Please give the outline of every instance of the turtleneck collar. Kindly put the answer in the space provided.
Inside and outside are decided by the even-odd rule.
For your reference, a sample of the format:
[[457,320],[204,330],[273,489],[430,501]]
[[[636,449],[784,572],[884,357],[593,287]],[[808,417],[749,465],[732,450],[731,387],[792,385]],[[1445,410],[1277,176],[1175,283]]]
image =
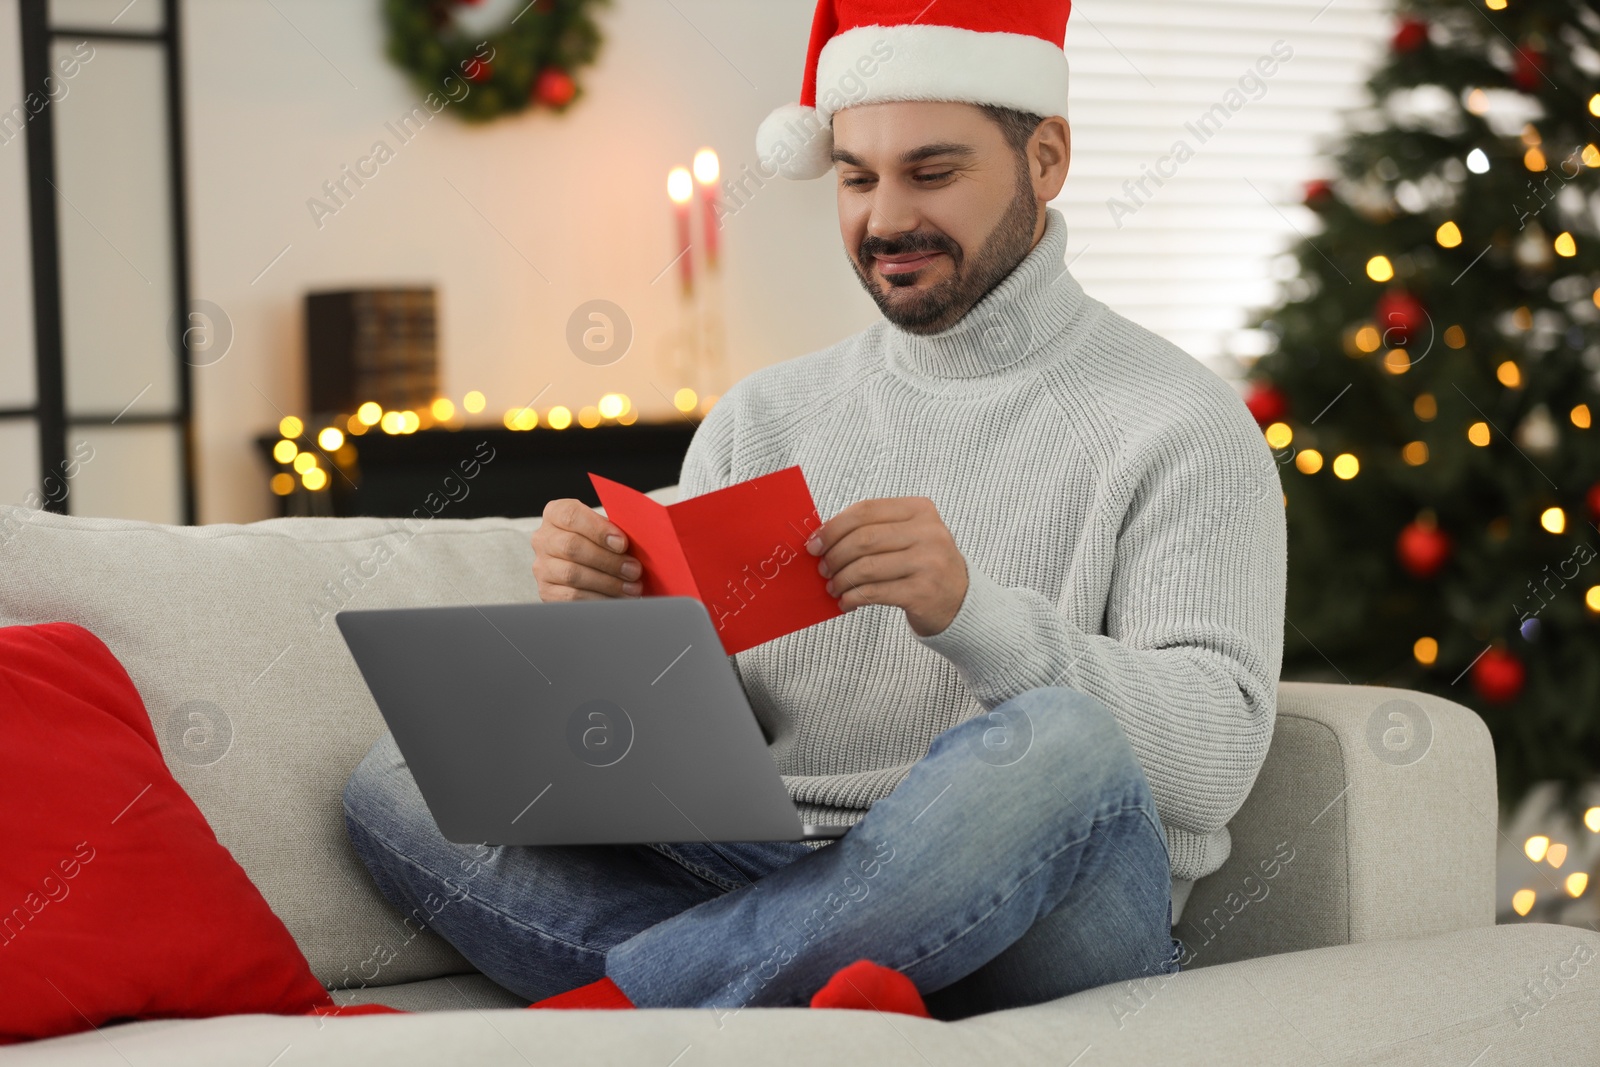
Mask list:
[[1044,234],[1022,261],[954,325],[936,334],[912,334],[885,320],[884,346],[889,368],[900,376],[940,388],[978,384],[975,379],[1008,379],[1030,373],[1049,356],[1050,347],[1044,343],[1059,333],[1080,311],[1087,296],[1064,265],[1067,236],[1065,219],[1055,208],[1047,208]]

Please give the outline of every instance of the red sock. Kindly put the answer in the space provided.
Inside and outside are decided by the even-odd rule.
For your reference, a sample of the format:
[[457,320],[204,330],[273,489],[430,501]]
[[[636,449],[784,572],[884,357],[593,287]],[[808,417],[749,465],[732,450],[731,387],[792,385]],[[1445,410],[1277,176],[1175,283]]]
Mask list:
[[529,1005],[529,1008],[587,1009],[630,1009],[636,1007],[608,976],[594,982],[547,998]]
[[861,959],[836,972],[830,980],[814,994],[810,1002],[812,1008],[864,1009],[897,1012],[927,1018],[931,1016],[913,982],[903,974],[865,959]]

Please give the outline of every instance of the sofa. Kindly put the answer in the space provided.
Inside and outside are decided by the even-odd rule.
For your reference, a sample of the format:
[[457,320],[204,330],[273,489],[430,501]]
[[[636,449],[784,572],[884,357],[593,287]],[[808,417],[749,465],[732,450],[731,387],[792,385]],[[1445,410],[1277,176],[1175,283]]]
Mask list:
[[[179,527],[0,507],[0,626],[67,620],[93,631],[122,662],[142,697],[170,769],[290,932],[317,977],[341,1004],[384,1004],[410,1013],[326,1018],[268,1015],[134,1021],[0,1049],[0,1064],[206,1065],[639,1063],[659,1067],[712,1063],[1107,1064],[1431,1064],[1456,1066],[1595,1063],[1600,1043],[1600,964],[1570,967],[1600,950],[1594,930],[1544,924],[1494,924],[1497,809],[1493,750],[1485,726],[1472,711],[1429,695],[1362,686],[1283,682],[1271,750],[1250,797],[1231,823],[1232,855],[1220,870],[1196,883],[1175,929],[1190,951],[1184,971],[949,1023],[862,1011],[748,1008],[728,1017],[704,1010],[529,1011],[431,932],[412,932],[378,893],[346,840],[339,796],[349,773],[384,726],[332,620],[338,609],[536,601],[529,538],[539,519],[450,519],[447,501],[403,519],[276,519],[249,524]],[[672,485],[650,494],[666,503],[677,497]]]

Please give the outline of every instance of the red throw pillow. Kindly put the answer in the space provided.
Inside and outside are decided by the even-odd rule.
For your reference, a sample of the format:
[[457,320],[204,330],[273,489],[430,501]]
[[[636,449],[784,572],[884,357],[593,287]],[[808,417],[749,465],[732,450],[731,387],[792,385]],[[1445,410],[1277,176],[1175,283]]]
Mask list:
[[147,713],[128,675],[100,639],[78,625],[55,623],[0,628],[0,1044],[64,1034],[123,1019],[203,1017],[239,1013],[301,1014],[333,1004],[290,935],[166,767]]

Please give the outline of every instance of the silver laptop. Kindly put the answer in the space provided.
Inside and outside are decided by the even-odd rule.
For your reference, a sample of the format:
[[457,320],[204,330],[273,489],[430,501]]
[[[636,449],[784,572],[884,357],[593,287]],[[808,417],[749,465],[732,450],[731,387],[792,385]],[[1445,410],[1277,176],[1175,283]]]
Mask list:
[[567,602],[337,612],[336,622],[443,836],[453,842],[517,845],[804,840],[840,837],[849,827],[805,825],[783,783],[759,725],[702,603],[688,596]]

